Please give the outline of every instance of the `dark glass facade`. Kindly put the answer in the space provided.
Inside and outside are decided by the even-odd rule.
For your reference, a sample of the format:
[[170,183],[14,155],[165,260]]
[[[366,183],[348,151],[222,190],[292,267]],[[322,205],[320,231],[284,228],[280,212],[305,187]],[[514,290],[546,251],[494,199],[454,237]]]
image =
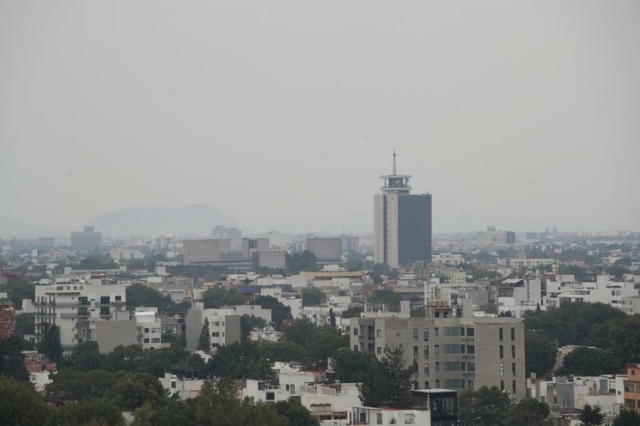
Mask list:
[[398,196],[398,263],[405,266],[410,265],[417,261],[431,261],[432,243],[432,198],[430,194],[416,195],[403,194]]

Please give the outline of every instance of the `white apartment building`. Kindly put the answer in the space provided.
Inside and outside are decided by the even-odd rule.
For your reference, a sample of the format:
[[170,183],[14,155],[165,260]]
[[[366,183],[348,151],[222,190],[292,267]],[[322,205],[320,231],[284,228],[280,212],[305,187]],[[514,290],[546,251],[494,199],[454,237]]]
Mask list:
[[43,335],[46,324],[56,324],[60,329],[60,336],[63,349],[69,350],[79,343],[78,328],[78,321],[111,320],[116,312],[124,310],[126,305],[126,284],[89,284],[74,278],[57,278],[54,285],[38,285],[35,289],[35,312],[36,338],[39,343]]
[[261,289],[261,296],[270,296],[275,298],[284,305],[289,307],[291,310],[292,318],[297,319],[302,318],[302,303],[301,294],[296,292],[283,292],[282,288],[276,287],[268,288]]
[[498,308],[500,313],[510,312],[515,317],[522,317],[525,311],[537,309],[538,304],[542,310],[544,305],[542,297],[541,280],[527,278],[521,279],[517,278],[504,280],[498,289]]
[[555,281],[549,281],[547,284],[547,295],[544,299],[545,305],[557,307],[569,303],[583,302],[590,303],[604,303],[632,314],[639,313],[640,304],[637,300],[639,293],[635,287],[635,283],[631,281],[616,281],[605,275],[597,276],[596,282],[588,282],[576,283],[575,280],[569,282],[568,278],[572,276],[564,276],[567,281],[563,281],[557,277]]
[[456,266],[462,263],[464,263],[464,259],[463,255],[459,254],[445,253],[435,254],[432,257],[432,262],[436,264],[442,264],[448,266]]
[[161,330],[161,320],[156,317],[157,313],[157,308],[141,307],[137,307],[134,314],[140,342],[144,350],[160,349],[162,347]]

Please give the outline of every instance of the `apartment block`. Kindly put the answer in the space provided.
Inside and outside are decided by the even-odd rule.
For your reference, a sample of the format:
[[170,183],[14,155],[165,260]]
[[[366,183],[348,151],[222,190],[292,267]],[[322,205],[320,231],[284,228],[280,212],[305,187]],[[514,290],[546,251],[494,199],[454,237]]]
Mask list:
[[627,375],[627,379],[624,383],[624,404],[625,408],[632,409],[640,412],[640,364],[626,364]]
[[186,335],[187,349],[191,351],[195,351],[198,345],[198,341],[204,322],[205,318],[208,319],[212,347],[218,347],[241,341],[241,330],[240,325],[241,315],[238,315],[233,308],[215,309],[208,309],[192,308],[187,312],[186,321]]
[[484,386],[496,386],[519,398],[526,397],[524,338],[524,324],[522,319],[502,317],[473,317],[453,316],[458,313],[450,307],[443,306],[435,301],[430,301],[427,307],[428,318],[384,317],[370,317],[350,318],[350,345],[352,350],[366,352],[382,358],[385,346],[393,349],[401,346],[404,350],[405,365],[414,367],[413,385],[414,389],[442,388],[459,390]]
[[117,312],[125,309],[126,303],[126,284],[107,284],[101,285],[87,284],[75,279],[69,279],[59,278],[54,285],[38,285],[35,289],[35,312],[36,340],[40,342],[47,324],[54,324],[60,327],[60,336],[63,349],[69,350],[82,341],[78,333],[80,320],[93,322],[101,320],[111,320]]

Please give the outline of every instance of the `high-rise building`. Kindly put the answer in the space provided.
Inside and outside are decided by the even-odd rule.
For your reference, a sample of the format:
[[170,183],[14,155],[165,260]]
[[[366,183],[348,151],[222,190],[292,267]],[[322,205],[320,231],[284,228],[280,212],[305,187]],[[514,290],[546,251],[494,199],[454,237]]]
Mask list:
[[82,232],[72,232],[70,241],[72,249],[76,250],[89,251],[93,250],[98,249],[102,246],[102,233],[95,231],[93,226],[85,226]]
[[417,261],[431,261],[432,233],[432,199],[431,194],[410,194],[411,188],[408,183],[411,175],[399,175],[396,171],[396,155],[394,150],[393,159],[393,174],[380,176],[385,185],[380,189],[380,193],[374,195],[374,228],[375,244],[374,259],[376,263],[387,263],[390,267],[394,267],[410,265]]

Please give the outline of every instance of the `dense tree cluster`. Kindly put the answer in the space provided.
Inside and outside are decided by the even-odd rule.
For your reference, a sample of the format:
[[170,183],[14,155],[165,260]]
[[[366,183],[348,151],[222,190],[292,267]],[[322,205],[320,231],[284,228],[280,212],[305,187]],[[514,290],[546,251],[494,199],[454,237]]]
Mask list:
[[[618,372],[627,363],[640,362],[640,315],[628,315],[618,309],[602,303],[575,303],[565,305],[559,308],[550,308],[545,311],[530,311],[525,317],[525,328],[534,333],[526,333],[529,340],[528,353],[531,348],[531,354],[538,353],[538,343],[543,344],[543,339],[539,339],[533,344],[531,338],[536,334],[544,337],[560,346],[571,345],[596,347],[609,352],[618,365]],[[612,370],[611,358],[601,356],[597,359],[603,362],[598,368],[588,370],[593,373],[603,374]],[[540,372],[539,367],[532,367],[537,363],[530,359],[527,363],[531,371]],[[588,355],[599,355],[602,353],[590,351]],[[590,365],[593,365],[593,358],[589,357]],[[576,372],[572,374],[585,374]]]
[[361,383],[357,385],[361,401],[364,406],[377,407],[406,408],[411,406],[411,378],[413,374],[413,366],[406,367],[404,361],[404,350],[402,346],[392,349],[385,347],[383,356],[381,360],[373,359],[373,366],[364,372]]
[[178,314],[184,315],[191,305],[186,301],[179,303],[174,303],[169,295],[163,296],[161,292],[143,284],[133,284],[126,287],[126,298],[127,308],[132,310],[139,306],[152,307],[157,308],[159,313]]
[[461,426],[509,426],[513,425],[530,426],[539,426],[548,424],[546,420],[550,411],[548,405],[533,398],[525,398],[514,404],[508,394],[495,387],[482,386],[478,389],[469,389],[459,392],[458,403],[459,422]]
[[304,250],[304,251],[291,254],[287,253],[285,255],[285,261],[286,267],[290,275],[296,275],[303,271],[316,271],[319,269],[317,265],[317,257],[312,252],[308,250]]
[[323,291],[318,288],[313,287],[311,288],[304,288],[302,291],[302,306],[321,306],[327,299],[326,295]]
[[206,290],[203,294],[204,309],[220,308],[228,306],[242,305],[246,303],[246,297],[232,288],[227,289],[220,285],[216,285]]

